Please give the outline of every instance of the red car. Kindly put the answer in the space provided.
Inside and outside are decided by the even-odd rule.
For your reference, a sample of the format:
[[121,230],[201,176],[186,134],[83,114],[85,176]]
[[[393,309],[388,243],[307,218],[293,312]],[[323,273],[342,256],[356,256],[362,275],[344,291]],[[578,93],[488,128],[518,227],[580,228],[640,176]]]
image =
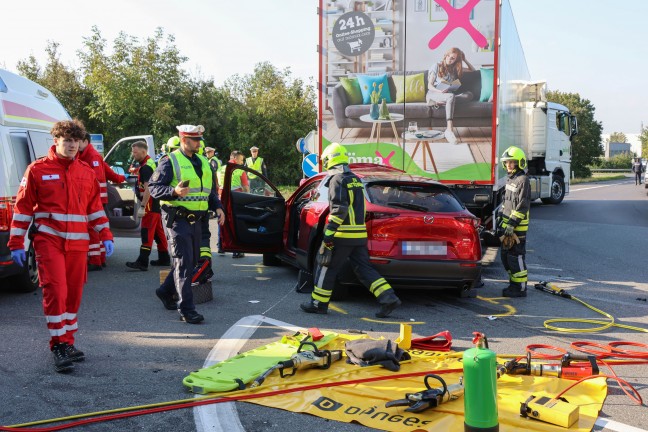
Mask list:
[[[480,221],[469,212],[452,191],[446,185],[421,177],[413,176],[396,169],[374,164],[352,164],[351,169],[363,182],[365,190],[368,246],[372,264],[394,287],[426,289],[439,288],[456,288],[460,296],[468,296],[470,291],[481,278],[481,246],[478,230]],[[329,212],[327,186],[323,183],[327,173],[321,173],[305,180],[286,202],[276,187],[261,175],[246,167],[228,164],[221,199],[226,210],[226,221],[223,231],[223,249],[227,251],[263,253],[263,265],[277,265],[285,262],[300,269],[300,283],[311,283],[315,260]],[[253,172],[264,180],[249,192],[230,191],[231,175],[235,168]],[[359,283],[350,269],[341,272],[336,289],[337,297],[350,285]]]

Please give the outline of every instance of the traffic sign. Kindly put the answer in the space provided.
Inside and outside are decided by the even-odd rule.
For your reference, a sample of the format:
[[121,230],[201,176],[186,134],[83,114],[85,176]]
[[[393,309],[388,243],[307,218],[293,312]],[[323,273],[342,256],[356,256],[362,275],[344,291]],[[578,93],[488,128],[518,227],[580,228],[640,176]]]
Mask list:
[[304,157],[302,164],[302,169],[306,177],[311,177],[319,173],[318,158],[316,154],[309,154]]

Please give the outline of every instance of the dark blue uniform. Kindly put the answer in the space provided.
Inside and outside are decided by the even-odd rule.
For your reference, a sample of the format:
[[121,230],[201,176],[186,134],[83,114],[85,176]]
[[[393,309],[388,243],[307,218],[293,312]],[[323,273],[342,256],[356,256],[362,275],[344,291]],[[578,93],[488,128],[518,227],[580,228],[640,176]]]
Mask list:
[[[194,212],[199,219],[191,221],[187,218],[172,215],[172,210],[162,205],[162,218],[169,243],[169,249],[172,259],[172,270],[157,291],[158,296],[162,299],[171,299],[175,293],[178,297],[177,307],[182,316],[195,311],[191,286],[192,271],[199,258],[202,219],[208,217],[207,212]],[[174,188],[170,184],[174,177],[172,164],[168,157],[160,158],[158,166],[149,183],[150,197],[164,201],[170,201],[175,199],[173,192]],[[211,190],[208,203],[209,210],[223,209],[216,190]],[[194,155],[190,160],[199,178],[202,178],[202,162],[198,156]]]

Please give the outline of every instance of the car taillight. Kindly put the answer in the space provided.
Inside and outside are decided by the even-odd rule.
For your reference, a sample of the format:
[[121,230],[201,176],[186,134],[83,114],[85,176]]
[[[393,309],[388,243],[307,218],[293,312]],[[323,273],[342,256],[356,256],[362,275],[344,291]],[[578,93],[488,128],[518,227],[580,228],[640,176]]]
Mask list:
[[9,231],[11,223],[13,211],[12,199],[8,198],[0,198],[0,231]]
[[393,218],[399,216],[399,214],[397,213],[382,212],[368,211],[370,212],[366,212],[365,221],[368,221],[378,219],[388,219]]
[[478,228],[480,224],[480,220],[476,218],[472,217],[455,217],[455,219],[463,223],[471,225],[476,228]]

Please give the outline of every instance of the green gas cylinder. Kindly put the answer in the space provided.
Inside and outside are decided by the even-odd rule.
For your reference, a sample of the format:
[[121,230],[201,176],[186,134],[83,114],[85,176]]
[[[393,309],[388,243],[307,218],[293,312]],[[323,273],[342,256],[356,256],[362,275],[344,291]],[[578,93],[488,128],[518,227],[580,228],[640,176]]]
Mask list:
[[464,405],[465,415],[464,428],[465,432],[499,432],[497,398],[496,375],[496,354],[488,348],[488,343],[485,335],[474,331],[473,348],[466,350],[463,355],[463,361]]

